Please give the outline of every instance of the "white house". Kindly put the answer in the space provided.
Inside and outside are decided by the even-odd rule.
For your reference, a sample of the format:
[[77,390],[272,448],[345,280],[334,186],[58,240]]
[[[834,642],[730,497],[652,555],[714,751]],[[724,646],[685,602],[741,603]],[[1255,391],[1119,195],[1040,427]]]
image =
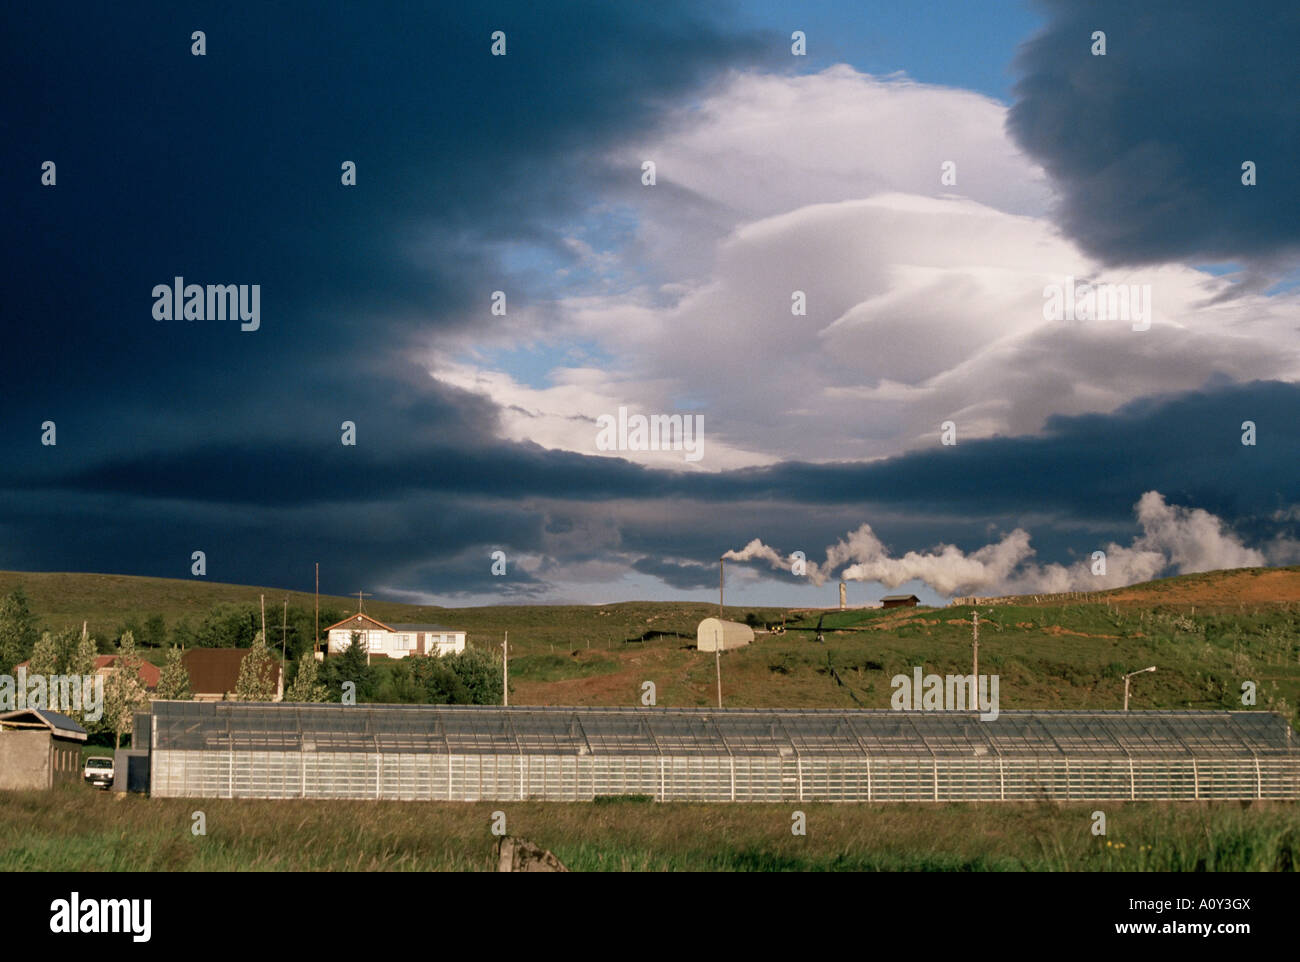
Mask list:
[[364,613],[359,613],[326,628],[328,654],[339,654],[351,645],[353,632],[359,633],[363,644],[371,655],[383,655],[389,658],[401,658],[410,655],[441,655],[464,651],[466,646],[466,632],[434,624],[385,624]]

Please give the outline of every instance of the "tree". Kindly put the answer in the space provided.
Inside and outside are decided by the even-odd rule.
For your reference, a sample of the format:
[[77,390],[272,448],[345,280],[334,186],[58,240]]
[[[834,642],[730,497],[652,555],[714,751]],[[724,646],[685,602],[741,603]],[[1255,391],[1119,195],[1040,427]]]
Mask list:
[[276,694],[276,684],[275,661],[268,649],[262,632],[258,631],[254,637],[251,649],[241,662],[234,700],[245,701],[271,702]]
[[39,637],[36,617],[31,611],[28,598],[20,585],[0,601],[0,674],[13,674],[16,665],[30,656]]
[[[98,645],[84,625],[79,637],[73,629],[55,637],[64,639],[61,646],[65,649],[61,654],[64,659],[60,665],[63,674],[91,682],[91,692],[95,691],[95,681],[99,682],[99,690],[106,695],[106,688],[102,680],[96,678],[96,661],[98,654]],[[87,711],[92,708],[93,694],[87,692],[83,685],[83,710],[69,709],[64,713],[90,731],[105,731],[102,713],[98,721],[92,722],[86,719]]]
[[96,673],[95,665],[98,654],[98,644],[88,633],[83,624],[83,630],[80,637],[66,666],[66,673],[88,676]]
[[500,662],[484,651],[470,649],[455,654],[432,658],[417,672],[425,677],[425,688],[431,704],[499,704],[502,700],[502,675]]
[[298,703],[323,702],[329,700],[329,692],[325,686],[318,681],[319,672],[318,663],[311,652],[305,652],[299,659],[297,671],[285,697],[285,701]]
[[165,646],[167,633],[165,620],[160,614],[154,613],[146,619],[141,640],[143,646],[156,648]]
[[122,637],[117,659],[104,686],[104,712],[100,727],[115,735],[115,749],[120,747],[122,735],[131,732],[135,713],[146,708],[148,703],[148,693],[139,672],[142,661],[136,654],[134,636],[129,630]]
[[[417,660],[426,660],[424,656],[410,655],[404,658],[392,660],[380,666],[381,681],[377,686],[375,697],[377,701],[402,704],[423,703],[427,700],[424,681],[417,678],[415,669]],[[381,676],[386,675],[386,680]]]
[[119,625],[116,632],[115,641],[117,645],[121,645],[121,639],[129,632],[140,646],[145,646],[144,631],[137,617],[133,616],[129,617]]
[[41,636],[40,640],[35,643],[27,668],[29,676],[34,675],[50,676],[60,674],[68,659],[67,654],[56,637],[50,631],[44,631]]
[[502,685],[503,681],[500,659],[487,652],[477,649],[468,649],[451,656],[451,668],[458,675],[469,696],[467,704],[493,705],[501,703],[503,695]]
[[180,648],[173,646],[168,652],[160,676],[155,695],[156,698],[164,700],[192,700],[193,697],[189,675],[182,659],[183,654]]
[[375,681],[374,670],[369,666],[361,632],[353,632],[351,644],[340,653],[326,659],[320,676],[329,691],[331,699],[342,694],[342,686],[344,682],[351,682],[355,685],[358,702],[371,697]]
[[171,644],[183,650],[197,646],[197,634],[190,622],[188,617],[181,617],[173,626],[171,632]]
[[194,633],[193,645],[199,647],[234,648],[250,647],[256,637],[258,614],[256,607],[248,604],[220,603],[211,608]]

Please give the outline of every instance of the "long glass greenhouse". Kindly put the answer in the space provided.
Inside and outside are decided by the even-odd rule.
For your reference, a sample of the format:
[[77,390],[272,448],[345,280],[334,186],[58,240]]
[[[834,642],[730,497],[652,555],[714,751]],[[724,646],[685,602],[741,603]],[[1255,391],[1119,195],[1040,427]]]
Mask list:
[[608,795],[645,795],[661,801],[844,801],[848,802],[1154,799],[1300,799],[1300,741],[1282,715],[1260,711],[1009,711],[986,723],[976,713],[821,710],[501,707],[158,702],[141,733],[150,750],[151,793],[165,797],[580,801]]

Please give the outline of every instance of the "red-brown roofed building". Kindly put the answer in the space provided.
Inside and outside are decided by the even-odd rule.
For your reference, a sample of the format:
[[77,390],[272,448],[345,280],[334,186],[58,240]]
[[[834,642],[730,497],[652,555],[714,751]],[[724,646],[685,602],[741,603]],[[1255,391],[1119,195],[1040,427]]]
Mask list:
[[[160,679],[160,669],[151,663],[142,659],[138,668],[138,673],[147,690],[152,691],[157,687]],[[95,659],[95,674],[106,677],[116,670],[116,663],[120,656],[116,655],[98,655]],[[30,668],[30,660],[25,660],[14,667]]]
[[[191,648],[182,653],[182,661],[189,675],[191,692],[195,701],[220,701],[234,698],[242,661],[251,649]],[[276,660],[273,667],[274,675],[270,682],[279,690],[282,681],[280,664]]]
[[[141,660],[138,670],[141,679],[144,683],[147,690],[152,691],[157,688],[160,678],[160,669],[155,665],[147,661]],[[101,655],[96,657],[95,662],[96,674],[104,675],[106,676],[116,670],[116,663],[120,656],[116,655]]]

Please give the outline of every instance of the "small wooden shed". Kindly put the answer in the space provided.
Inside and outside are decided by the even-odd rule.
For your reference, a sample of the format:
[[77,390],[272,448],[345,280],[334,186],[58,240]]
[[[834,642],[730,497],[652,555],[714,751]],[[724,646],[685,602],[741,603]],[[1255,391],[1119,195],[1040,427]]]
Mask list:
[[63,782],[77,781],[82,771],[80,745],[87,740],[87,732],[72,719],[58,712],[46,709],[27,708],[0,713],[0,790],[46,789]]
[[918,597],[912,594],[906,595],[893,595],[882,597],[882,608],[909,607],[914,607],[918,605],[920,600]]

